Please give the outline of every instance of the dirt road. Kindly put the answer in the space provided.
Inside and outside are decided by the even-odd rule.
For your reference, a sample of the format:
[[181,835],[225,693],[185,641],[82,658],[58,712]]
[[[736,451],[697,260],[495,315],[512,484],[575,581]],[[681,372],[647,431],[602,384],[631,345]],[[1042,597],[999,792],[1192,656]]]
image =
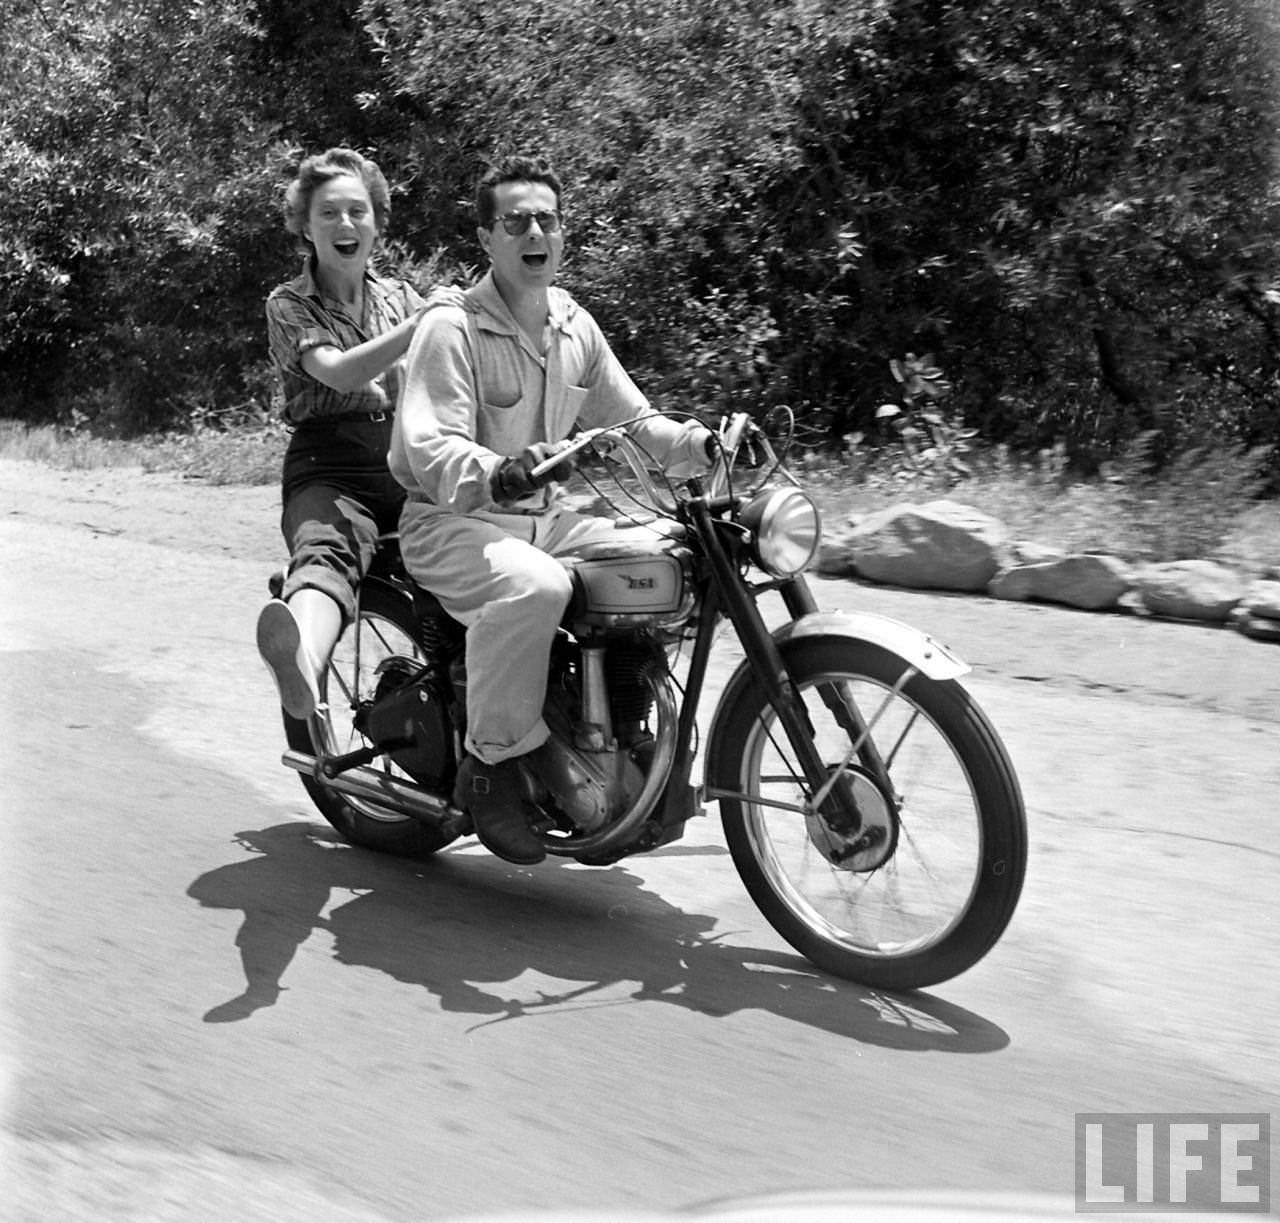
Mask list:
[[745,900],[713,816],[668,850],[607,869],[508,866],[466,846],[418,868],[336,846],[279,762],[280,738],[270,685],[253,651],[253,622],[279,552],[274,489],[207,489],[134,472],[60,473],[0,462],[0,657],[4,695],[0,920],[3,924],[4,1175],[20,1219],[417,1220],[516,1208],[671,1209],[717,1196],[811,1187],[1072,1194],[1074,1113],[1090,1111],[1268,1111],[1280,1082],[1280,833],[1280,649],[1219,629],[819,581],[819,602],[889,613],[944,639],[975,667],[970,685],[1004,734],[1025,788],[1033,845],[1024,900],[1003,943],[965,977],[904,1001],[820,977],[782,945]]

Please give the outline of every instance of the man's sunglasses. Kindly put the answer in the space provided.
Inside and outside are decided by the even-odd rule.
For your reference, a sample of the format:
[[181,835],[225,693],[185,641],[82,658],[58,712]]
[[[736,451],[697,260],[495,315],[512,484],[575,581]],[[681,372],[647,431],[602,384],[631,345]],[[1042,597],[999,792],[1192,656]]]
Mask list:
[[536,220],[541,231],[548,234],[557,232],[561,225],[561,216],[559,211],[513,211],[495,218],[490,227],[494,227],[500,223],[508,235],[519,236],[528,233],[532,221]]

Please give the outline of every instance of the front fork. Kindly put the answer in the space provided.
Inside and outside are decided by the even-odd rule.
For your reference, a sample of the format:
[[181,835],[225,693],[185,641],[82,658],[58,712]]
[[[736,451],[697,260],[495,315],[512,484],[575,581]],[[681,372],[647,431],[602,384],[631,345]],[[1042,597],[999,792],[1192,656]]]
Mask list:
[[[835,783],[831,771],[816,748],[814,730],[803,701],[790,678],[785,661],[754,599],[725,546],[705,497],[695,497],[688,503],[714,575],[719,602],[736,631],[747,657],[754,662],[753,670],[794,751],[811,794],[824,796],[818,807],[833,829],[844,836],[855,835],[863,824],[849,786]],[[864,751],[875,753],[863,719],[852,702],[833,685],[822,685],[822,698]],[[785,607],[794,619],[818,609],[804,578],[796,576],[780,588]]]
[[[892,793],[888,768],[870,734],[870,727],[845,685],[823,684],[818,687],[823,701],[837,722],[858,746],[857,753],[861,766],[882,785],[886,793]],[[793,621],[820,610],[809,586],[803,577],[798,575],[781,587],[780,592],[784,604]]]

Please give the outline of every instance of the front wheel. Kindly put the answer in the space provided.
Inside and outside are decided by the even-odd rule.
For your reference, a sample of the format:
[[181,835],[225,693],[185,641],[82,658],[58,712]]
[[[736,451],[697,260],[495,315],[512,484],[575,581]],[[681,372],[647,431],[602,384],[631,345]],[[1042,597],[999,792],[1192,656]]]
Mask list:
[[[379,663],[393,655],[421,661],[411,598],[379,582],[367,581],[360,591],[359,614],[337,643],[320,684],[321,706],[307,722],[283,715],[289,747],[316,756],[341,754],[366,746],[369,741],[355,728],[354,713],[373,698]],[[456,838],[436,827],[391,808],[340,793],[313,777],[303,773],[300,778],[317,810],[349,841],[358,846],[404,857],[421,858],[437,852]],[[385,755],[374,761],[372,766],[410,781]]]
[[[736,697],[715,746],[715,787],[737,795],[720,799],[723,824],[735,865],[754,901],[781,937],[826,972],[874,987],[899,990],[922,988],[961,974],[991,950],[1012,917],[1024,877],[1027,839],[1023,802],[1011,763],[992,724],[958,683],[931,680],[886,649],[843,637],[796,639],[782,646],[792,680],[804,702],[821,759],[856,803],[866,826],[881,828],[879,853],[855,853],[854,838],[811,808],[812,791],[782,727],[757,684],[749,683]],[[854,751],[861,727],[869,727],[869,740]]]

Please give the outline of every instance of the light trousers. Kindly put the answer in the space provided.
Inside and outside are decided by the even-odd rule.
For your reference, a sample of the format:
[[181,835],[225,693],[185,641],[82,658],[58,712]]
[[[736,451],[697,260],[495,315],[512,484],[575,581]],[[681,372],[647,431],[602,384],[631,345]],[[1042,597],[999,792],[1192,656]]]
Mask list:
[[466,627],[467,693],[467,750],[490,765],[535,750],[550,734],[542,716],[551,644],[571,597],[572,583],[567,567],[585,544],[658,540],[664,533],[660,528],[616,524],[610,519],[588,516],[554,506],[539,516],[480,512],[460,516],[411,499],[405,506],[400,523],[402,557],[413,579],[436,596],[447,612]]

